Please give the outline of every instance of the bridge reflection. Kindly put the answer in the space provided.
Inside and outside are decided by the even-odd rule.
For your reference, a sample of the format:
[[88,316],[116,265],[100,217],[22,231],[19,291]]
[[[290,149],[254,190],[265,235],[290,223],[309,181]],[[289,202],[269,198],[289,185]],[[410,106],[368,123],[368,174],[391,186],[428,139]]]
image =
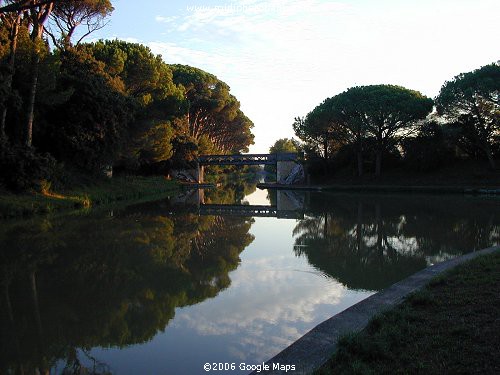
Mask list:
[[230,204],[219,204],[205,203],[204,189],[195,189],[186,191],[171,200],[170,202],[184,210],[195,212],[201,215],[228,216],[261,217],[274,217],[282,219],[304,219],[304,194],[293,191],[285,191],[283,190],[277,191],[276,204],[268,205]]
[[304,219],[304,212],[301,210],[280,210],[275,206],[245,205],[228,205],[206,204],[202,204],[199,208],[199,215],[240,216],[265,217],[276,217],[282,219]]
[[208,204],[202,204],[199,208],[200,215],[213,215],[236,216],[248,216],[271,217],[278,217],[278,211],[277,206],[251,205],[230,205]]

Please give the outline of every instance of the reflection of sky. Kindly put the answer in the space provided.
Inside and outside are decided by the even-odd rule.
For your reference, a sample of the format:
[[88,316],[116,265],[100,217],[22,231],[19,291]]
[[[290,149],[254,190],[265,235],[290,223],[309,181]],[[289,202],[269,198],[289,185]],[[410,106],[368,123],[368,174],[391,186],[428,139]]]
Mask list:
[[268,205],[270,204],[268,198],[267,199],[268,194],[268,190],[262,190],[258,188],[252,193],[245,197],[245,201],[249,203],[247,204],[254,205]]
[[[267,360],[321,322],[371,294],[370,292],[351,292],[334,280],[328,279],[309,265],[304,258],[294,257],[292,231],[296,224],[296,220],[280,220],[273,218],[256,218],[250,232],[256,236],[255,240],[241,255],[241,266],[230,274],[231,286],[216,297],[196,305],[176,310],[176,317],[169,325],[164,333],[160,333],[149,343],[121,350],[94,350],[93,355],[110,365],[112,371],[119,374],[135,374],[139,373],[156,374],[202,374],[204,362],[229,362],[255,364]],[[258,190],[250,199],[251,204],[267,204]]]

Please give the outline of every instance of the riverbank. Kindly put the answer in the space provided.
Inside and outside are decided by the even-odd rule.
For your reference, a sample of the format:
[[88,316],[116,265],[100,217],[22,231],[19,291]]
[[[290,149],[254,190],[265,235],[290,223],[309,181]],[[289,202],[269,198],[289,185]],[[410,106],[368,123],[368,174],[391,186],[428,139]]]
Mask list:
[[500,195],[500,184],[496,187],[480,186],[435,186],[431,185],[427,186],[395,185],[322,185],[288,185],[272,183],[260,183],[256,186],[261,189],[296,190],[311,191],[347,192],[352,193],[356,192],[363,193],[403,193],[446,194],[469,194],[478,195],[482,194],[491,195]]
[[313,178],[311,183],[294,185],[285,185],[272,182],[261,183],[257,186],[262,189],[282,189],[320,191],[393,193],[420,193],[453,194],[477,194],[500,195],[500,170],[491,170],[483,163],[475,161],[468,161],[461,164],[457,164],[439,169],[431,172],[416,172],[396,168],[385,171],[383,175],[378,177],[370,174],[360,177],[353,175],[352,171],[341,170]]
[[[270,360],[266,364],[278,363],[295,366],[297,374],[328,374],[401,373],[420,373],[418,369],[407,370],[407,363],[413,361],[418,366],[420,358],[411,354],[419,353],[410,346],[416,342],[422,355],[435,349],[433,336],[444,332],[444,340],[436,341],[440,351],[447,351],[446,340],[471,343],[476,337],[467,332],[467,328],[498,331],[498,322],[490,324],[492,316],[497,317],[500,269],[500,246],[466,254],[428,267],[365,299],[328,319],[314,328]],[[413,305],[417,308],[432,308],[436,305],[441,311],[429,310],[426,314],[416,315],[415,320],[401,320],[399,327],[395,319],[390,319],[391,315],[400,311],[407,312]],[[387,338],[393,341],[391,346],[379,341],[371,342],[367,339],[353,340],[370,331],[368,327],[377,328],[382,326],[387,330]],[[343,363],[347,366],[339,370],[331,363],[337,360],[335,354],[342,351],[339,341],[347,345],[353,341],[361,344],[353,349],[353,354]],[[385,359],[386,369],[379,372],[369,372],[372,363],[352,367],[351,362],[357,362],[355,356],[363,352],[364,348],[369,348],[367,358],[375,364]],[[484,352],[474,359],[478,361],[483,353],[497,353],[499,335],[490,342],[496,343],[497,347],[490,347],[488,343],[477,341]],[[449,289],[444,293],[431,295],[429,290],[440,285],[449,285]],[[470,314],[482,315],[486,310],[490,316],[482,320],[467,319]],[[398,352],[398,347],[403,345],[404,340],[408,345],[407,352]],[[454,346],[450,355],[461,355],[460,349]],[[421,373],[442,373],[444,372],[427,368]],[[285,371],[276,370],[263,372],[267,374],[284,374]],[[400,353],[399,363],[393,358],[391,353]],[[467,263],[477,258],[480,265],[476,268],[475,263]],[[425,331],[429,324],[433,326],[433,330]],[[452,279],[458,271],[458,282]],[[461,327],[456,333],[453,326]],[[463,331],[464,337],[457,335]],[[470,373],[464,371],[458,373]]]
[[354,174],[353,171],[344,170],[340,170],[327,176],[321,180],[322,185],[363,186],[412,186],[435,187],[491,188],[500,187],[500,169],[493,170],[483,161],[468,160],[459,162],[433,170],[427,171],[421,171],[411,170],[401,167],[393,167],[383,171],[381,176],[376,176],[371,173],[367,173],[363,176],[359,177]]
[[500,350],[500,321],[497,314],[500,309],[500,251],[492,254],[479,257],[454,269],[443,275],[436,278],[424,289],[412,295],[397,307],[374,318],[362,332],[345,336],[339,340],[336,353],[329,362],[316,372],[317,375],[364,373],[368,374],[395,373],[500,373],[500,358],[497,354]]
[[79,209],[128,200],[137,200],[148,197],[154,198],[176,190],[179,185],[173,181],[167,180],[163,177],[122,176],[87,184],[77,188],[68,189],[63,191],[53,191],[49,189],[39,193],[35,192],[30,193],[14,194],[4,190],[0,190],[0,218],[20,217],[59,211]]
[[324,191],[358,192],[394,193],[422,193],[445,194],[475,194],[500,195],[500,185],[495,187],[481,186],[473,186],[469,185],[465,186],[449,186],[429,185],[425,186],[397,185],[328,185],[319,188],[319,190]]

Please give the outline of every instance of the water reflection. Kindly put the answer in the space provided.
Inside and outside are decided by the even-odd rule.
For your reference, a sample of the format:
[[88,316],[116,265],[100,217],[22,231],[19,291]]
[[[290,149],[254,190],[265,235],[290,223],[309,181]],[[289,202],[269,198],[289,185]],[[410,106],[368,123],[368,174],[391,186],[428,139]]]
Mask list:
[[5,225],[1,229],[2,282],[3,294],[0,304],[2,327],[0,354],[1,372],[45,373],[60,359],[65,359],[67,370],[73,369],[80,374],[80,361],[77,355],[96,347],[123,347],[148,341],[174,317],[176,308],[191,305],[215,296],[230,285],[229,272],[238,266],[240,252],[254,240],[248,232],[252,223],[252,218],[200,216],[189,214],[171,216],[161,215],[161,205],[152,210],[144,206],[129,208],[115,215],[83,216],[36,220]]
[[[86,215],[42,218],[17,222],[4,222],[0,229],[1,296],[0,301],[0,373],[25,374],[43,373],[71,374],[115,372],[119,365],[107,351],[96,353],[96,348],[128,349],[141,372],[160,373],[166,368],[177,373],[201,373],[204,361],[256,361],[268,359],[324,319],[365,297],[431,264],[470,251],[500,243],[500,201],[495,199],[425,196],[346,195],[278,191],[272,194],[268,206],[273,208],[276,217],[248,217],[248,210],[215,215],[203,210],[201,206],[248,207],[264,206],[251,200],[255,185],[235,184],[232,188],[184,193],[166,200]],[[157,371],[145,371],[152,365],[140,357],[141,348],[149,352],[159,340],[169,343],[170,357],[163,351],[153,358]],[[178,361],[179,352],[190,358],[182,363]]]
[[311,194],[309,198],[307,218],[297,224],[294,230],[295,242],[294,251],[297,256],[304,256],[316,268],[338,280],[351,289],[380,290],[406,277],[431,264],[471,251],[491,246],[500,242],[500,230],[499,201],[478,198],[448,197],[413,195],[390,196],[384,195],[331,195]]

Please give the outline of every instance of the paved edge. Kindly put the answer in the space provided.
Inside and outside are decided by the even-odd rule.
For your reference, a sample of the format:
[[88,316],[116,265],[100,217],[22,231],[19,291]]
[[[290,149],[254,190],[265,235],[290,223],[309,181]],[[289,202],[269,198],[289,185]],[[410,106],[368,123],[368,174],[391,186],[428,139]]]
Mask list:
[[410,193],[452,194],[485,195],[500,195],[500,187],[487,187],[447,186],[421,186],[383,185],[285,185],[273,183],[260,183],[256,186],[261,189],[292,190],[318,191],[331,192],[369,192],[392,193],[397,192]]
[[[425,286],[435,277],[459,265],[482,255],[490,254],[500,250],[500,246],[496,246],[466,254],[462,256],[431,266],[365,299],[321,323],[271,359],[265,363],[270,367],[270,371],[262,371],[258,374],[308,374],[322,366],[336,350],[338,339],[343,335],[350,332],[358,332],[365,328],[372,317],[401,303],[407,295],[420,289]],[[296,371],[272,370],[274,365],[294,365]],[[257,374],[256,370],[250,374]]]
[[459,186],[415,186],[411,185],[407,186],[395,185],[344,185],[330,185],[324,187],[322,191],[348,191],[371,192],[395,192],[418,193],[447,194],[461,194],[484,195],[500,195],[500,188],[496,186],[487,187],[475,186],[477,187]]

